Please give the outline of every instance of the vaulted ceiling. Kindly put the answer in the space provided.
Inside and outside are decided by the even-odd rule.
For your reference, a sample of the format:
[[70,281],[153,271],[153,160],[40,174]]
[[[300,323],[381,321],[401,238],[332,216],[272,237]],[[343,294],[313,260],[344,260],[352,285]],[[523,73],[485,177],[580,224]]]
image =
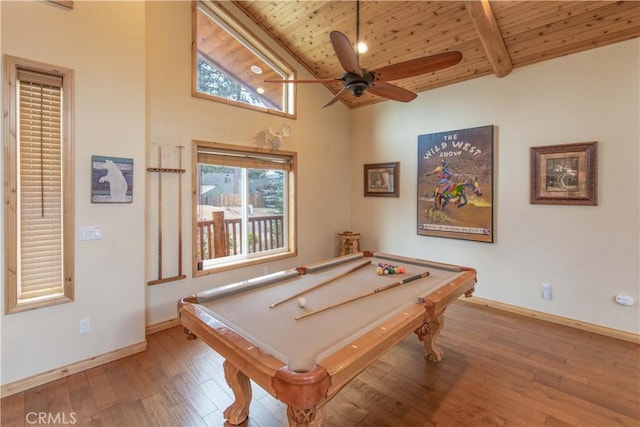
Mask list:
[[[460,51],[464,57],[456,66],[391,83],[417,93],[443,86],[491,74],[501,77],[507,76],[513,69],[559,57],[635,38],[640,36],[640,2],[635,1],[370,1],[362,0],[360,4],[360,19],[359,38],[368,44],[368,52],[360,55],[360,65],[369,70],[376,70],[387,65],[446,51]],[[354,43],[356,39],[356,1],[279,1],[252,0],[233,2],[317,78],[338,78],[345,72],[335,55],[328,34],[334,30],[344,33]],[[366,92],[358,99],[350,94],[340,99],[351,108],[386,100]],[[335,94],[343,87],[340,82],[326,83]]]

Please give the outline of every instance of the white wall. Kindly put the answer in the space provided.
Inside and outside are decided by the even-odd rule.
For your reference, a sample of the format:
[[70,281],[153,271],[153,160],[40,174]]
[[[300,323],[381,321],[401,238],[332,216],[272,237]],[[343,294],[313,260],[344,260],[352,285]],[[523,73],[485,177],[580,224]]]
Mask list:
[[[467,265],[478,269],[478,284],[475,295],[492,300],[638,334],[640,330],[638,309],[639,285],[639,210],[640,73],[639,64],[640,41],[636,39],[515,70],[502,79],[490,76],[422,93],[410,104],[387,102],[353,111],[352,204],[352,228],[362,234],[362,247]],[[493,244],[416,235],[416,205],[417,135],[474,127],[495,124],[494,222],[496,238]],[[529,147],[588,141],[598,141],[598,207],[530,205],[529,200]],[[363,198],[362,164],[367,163],[401,161],[400,199]],[[635,307],[623,307],[612,302],[615,293],[631,294],[636,301]],[[543,281],[549,281],[553,290],[552,301],[542,300],[540,288]]]
[[[321,85],[299,85],[297,120],[288,119],[192,97],[190,93],[190,75],[191,11],[189,2],[147,2],[147,81],[148,89],[147,108],[149,155],[150,163],[156,165],[157,148],[150,144],[183,145],[187,172],[183,183],[183,239],[184,270],[188,279],[147,287],[147,324],[151,325],[176,317],[176,304],[178,299],[198,291],[295,266],[336,255],[337,247],[336,233],[348,228],[350,215],[350,119],[348,110],[342,104],[326,109],[319,108],[333,95]],[[256,146],[256,135],[265,131],[270,122],[276,130],[286,123],[291,127],[292,136],[285,139],[282,149],[298,153],[297,205],[298,211],[298,256],[281,261],[215,274],[195,279],[191,278],[191,140],[195,139],[248,146]],[[148,241],[147,280],[157,279],[157,212],[156,177],[149,177]],[[163,240],[164,261],[167,269],[162,277],[177,275],[177,247],[175,234]],[[163,210],[163,221],[177,229],[177,210]],[[264,34],[249,23],[245,16],[237,13],[238,18],[259,37],[265,39]],[[291,67],[297,64],[281,49],[273,43],[272,47]],[[170,177],[166,177],[166,194],[171,194]],[[300,71],[299,76],[309,78],[306,72]],[[231,11],[238,11],[226,4]],[[177,195],[177,186],[172,194]]]
[[[76,229],[81,225],[103,225],[103,240],[76,243],[76,298],[73,303],[2,317],[2,385],[145,341],[145,326],[176,318],[176,300],[203,289],[335,255],[337,246],[336,233],[347,228],[350,215],[350,145],[350,123],[348,111],[342,104],[330,109],[319,109],[333,95],[319,84],[299,88],[297,121],[190,97],[191,17],[190,2],[75,2],[73,11],[45,2],[1,2],[2,53],[69,67],[75,70]],[[277,130],[286,122],[293,130],[283,149],[298,152],[297,206],[298,210],[298,256],[287,260],[191,279],[191,191],[190,145],[192,138],[241,145],[255,145],[255,137],[271,123]],[[157,278],[157,176],[146,173],[146,166],[157,166],[157,145],[185,147],[183,157],[187,171],[183,178],[183,267],[188,279],[149,287],[147,281]],[[90,204],[90,159],[92,154],[134,158],[134,203],[125,205]],[[168,241],[164,243],[164,277],[176,274],[177,180],[165,184],[163,199],[175,197],[162,217]],[[79,319],[91,318],[91,334],[79,336]],[[274,46],[290,65],[297,66],[286,53]],[[45,30],[47,43],[41,41]]]
[[[76,236],[80,225],[103,225],[103,240],[75,242],[75,302],[31,311],[2,316],[2,385],[117,349],[145,341],[144,306],[144,267],[141,260],[144,255],[145,193],[145,59],[144,2],[75,2],[73,11],[45,2],[28,2],[2,2],[2,53],[70,68],[75,71],[75,206]],[[91,154],[134,158],[134,191],[132,204],[92,204],[90,200]],[[91,333],[79,336],[79,319],[90,318]],[[4,257],[1,290],[4,296]],[[4,211],[1,224],[4,230]]]

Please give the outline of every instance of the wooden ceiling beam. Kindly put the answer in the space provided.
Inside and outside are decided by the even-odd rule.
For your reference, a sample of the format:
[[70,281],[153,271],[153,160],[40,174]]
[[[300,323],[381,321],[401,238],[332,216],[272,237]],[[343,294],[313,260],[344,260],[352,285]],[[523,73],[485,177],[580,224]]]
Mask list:
[[488,0],[483,0],[479,1],[465,1],[465,5],[477,32],[486,54],[496,76],[503,77],[507,75],[512,71],[513,65],[499,27]]

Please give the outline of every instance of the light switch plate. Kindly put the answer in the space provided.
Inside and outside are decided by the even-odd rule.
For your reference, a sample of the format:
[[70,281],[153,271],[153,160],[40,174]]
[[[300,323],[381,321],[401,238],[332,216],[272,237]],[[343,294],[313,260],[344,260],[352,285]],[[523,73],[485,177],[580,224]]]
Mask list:
[[102,225],[95,225],[93,226],[80,226],[79,235],[79,240],[89,240],[102,239],[103,235],[102,230]]

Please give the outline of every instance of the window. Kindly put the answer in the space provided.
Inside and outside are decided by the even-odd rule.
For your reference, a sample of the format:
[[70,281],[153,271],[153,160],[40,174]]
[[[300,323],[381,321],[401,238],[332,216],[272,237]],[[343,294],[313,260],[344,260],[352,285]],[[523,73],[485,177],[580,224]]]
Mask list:
[[192,81],[192,95],[290,117],[294,116],[294,84],[264,83],[265,79],[285,79],[294,78],[293,72],[255,37],[230,16],[226,10],[216,2],[194,2],[193,24]]
[[273,260],[295,254],[295,183],[296,153],[268,150],[198,141],[194,141],[193,190],[194,234],[194,275],[207,271],[216,271],[244,264]]
[[72,97],[73,71],[5,55],[5,76],[7,92],[5,111],[8,118],[5,139],[5,265],[5,312],[12,313],[72,301],[73,297],[74,248],[72,118]]

